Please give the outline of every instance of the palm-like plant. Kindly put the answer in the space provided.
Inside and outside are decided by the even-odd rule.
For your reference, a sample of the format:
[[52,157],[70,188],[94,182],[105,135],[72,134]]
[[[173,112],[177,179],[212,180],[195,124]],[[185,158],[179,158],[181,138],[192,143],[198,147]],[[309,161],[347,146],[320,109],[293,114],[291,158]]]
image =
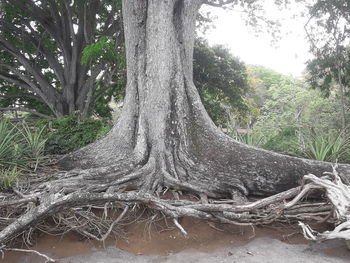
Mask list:
[[36,170],[40,162],[45,158],[43,155],[46,139],[43,135],[45,127],[44,127],[39,130],[33,130],[25,123],[18,125],[14,125],[6,120],[1,120],[0,123],[0,186],[10,186],[17,182],[18,176],[26,170]]
[[324,134],[322,133],[318,133],[312,130],[308,135],[304,136],[304,141],[305,145],[303,151],[307,158],[323,161],[335,162],[342,158],[350,149],[350,137],[343,131],[335,133]]
[[14,143],[18,137],[18,135],[16,132],[15,127],[11,127],[11,125],[7,120],[3,120],[1,121],[0,122],[0,167],[5,167],[15,163],[14,156],[19,149],[15,149],[14,147]]
[[259,147],[263,145],[265,143],[265,139],[263,135],[259,133],[250,132],[244,133],[240,133],[235,129],[233,130],[228,132],[229,135],[236,140],[242,143],[253,146]]
[[29,164],[33,159],[34,163],[34,170],[35,172],[37,168],[40,160],[44,158],[43,156],[45,145],[45,144],[47,140],[48,139],[43,137],[43,133],[45,129],[45,126],[43,127],[39,130],[31,130],[29,126],[25,123],[22,123],[21,127],[18,129],[23,138],[23,140],[25,147],[25,153],[28,159]]

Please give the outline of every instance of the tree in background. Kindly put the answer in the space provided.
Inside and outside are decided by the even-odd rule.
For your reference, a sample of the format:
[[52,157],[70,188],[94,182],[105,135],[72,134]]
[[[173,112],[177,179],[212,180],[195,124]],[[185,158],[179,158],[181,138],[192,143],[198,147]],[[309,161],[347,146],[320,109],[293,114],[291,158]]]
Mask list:
[[348,123],[349,99],[350,71],[349,63],[350,61],[349,45],[350,37],[350,7],[348,1],[334,0],[331,1],[317,1],[309,7],[309,12],[310,18],[305,28],[307,32],[311,46],[311,52],[314,54],[315,58],[309,61],[307,66],[308,78],[309,82],[313,88],[318,88],[322,90],[325,95],[329,95],[331,89],[338,88],[339,101],[341,101],[340,108],[342,119],[340,128],[345,129]]
[[245,120],[240,124],[250,129],[252,129],[256,122],[258,117],[263,113],[263,108],[265,104],[269,98],[268,94],[270,89],[275,86],[286,85],[296,85],[297,80],[277,72],[271,69],[262,66],[254,65],[248,65],[247,68],[248,81],[249,89],[246,95],[246,99],[249,109],[245,117]]
[[[38,109],[40,104],[44,112],[59,117],[78,113],[81,117],[87,117],[92,104],[101,99],[101,82],[108,86],[112,75],[116,70],[120,58],[118,44],[123,42],[121,7],[121,2],[112,0],[100,1],[76,1],[60,0],[34,1],[6,0],[1,3],[0,26],[0,54],[3,59],[0,65],[0,92],[2,97],[12,97],[11,105],[15,104],[19,109],[31,107]],[[98,45],[103,48],[113,47],[113,49],[106,49],[108,53],[103,54],[104,60],[94,54],[93,49]],[[9,102],[3,102],[7,108]],[[90,44],[90,49],[83,51]]]
[[219,45],[212,47],[210,47],[204,39],[197,39],[194,46],[193,78],[203,103],[209,115],[216,125],[224,127],[226,126],[231,114],[240,115],[244,115],[248,109],[244,97],[248,90],[246,67],[239,59],[231,55],[228,49]]

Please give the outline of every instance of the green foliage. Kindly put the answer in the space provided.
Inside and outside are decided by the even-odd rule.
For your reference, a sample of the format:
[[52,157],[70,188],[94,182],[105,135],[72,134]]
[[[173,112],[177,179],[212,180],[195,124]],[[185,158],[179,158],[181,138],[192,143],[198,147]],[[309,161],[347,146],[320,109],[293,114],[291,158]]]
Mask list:
[[269,139],[262,147],[268,150],[269,150],[293,156],[302,156],[302,154],[298,148],[298,140],[297,133],[298,131],[296,127],[286,127],[275,135],[270,138]]
[[266,137],[275,136],[284,129],[291,126],[293,127],[302,128],[313,127],[319,129],[338,129],[341,125],[340,102],[334,93],[331,93],[328,98],[323,97],[321,93],[316,90],[308,89],[302,81],[295,80],[272,85],[268,90],[261,93],[264,98],[264,102],[261,107],[257,106],[259,110],[259,114],[255,117],[253,131],[264,134]]
[[346,161],[346,157],[348,156],[350,149],[350,136],[343,132],[339,132],[327,133],[317,132],[313,128],[304,137],[304,146],[303,150],[307,158],[323,161],[329,161],[333,162],[342,161]]
[[231,55],[228,49],[222,46],[217,46],[211,47],[202,39],[197,39],[194,48],[194,81],[206,109],[210,116],[217,125],[225,126],[231,113],[237,113],[244,114],[248,109],[244,96],[248,90],[247,78],[245,65],[235,57]]
[[36,170],[40,160],[43,159],[43,155],[47,138],[43,138],[43,132],[45,128],[45,126],[38,130],[36,129],[33,131],[26,123],[22,123],[21,127],[17,130],[22,134],[24,142],[25,147],[26,145],[25,152],[26,156],[30,159],[33,159],[35,162],[34,171]]
[[16,143],[18,136],[15,127],[11,127],[11,124],[6,120],[1,120],[0,123],[0,168],[2,168],[7,167],[15,162],[16,162],[18,153],[19,151],[18,146]]
[[265,139],[263,135],[261,134],[249,132],[243,133],[241,133],[236,130],[228,134],[231,136],[231,137],[240,142],[249,145],[259,147],[263,145]]
[[345,113],[349,110],[350,80],[350,52],[349,48],[350,34],[350,8],[348,1],[336,0],[323,1],[319,0],[313,2],[309,7],[309,12],[310,18],[306,27],[310,44],[310,51],[315,57],[307,62],[308,81],[313,88],[322,90],[324,95],[329,96],[332,90],[337,90],[341,103],[340,107],[342,114],[342,129],[346,128],[346,121],[349,116]]
[[36,170],[39,164],[43,162],[46,159],[44,155],[44,148],[46,140],[43,134],[44,128],[39,130],[35,128],[30,128],[25,122],[18,125],[13,125],[8,120],[4,119],[0,121],[0,185],[5,187],[13,185],[17,182],[17,177],[25,171]]
[[[263,143],[259,145],[266,149],[281,153],[301,157],[329,161],[350,162],[350,150],[349,140],[344,133],[326,132],[324,131],[339,130],[341,127],[340,101],[335,92],[331,91],[328,97],[324,97],[322,93],[317,90],[310,89],[302,81],[294,79],[261,67],[252,66],[248,67],[249,83],[252,88],[248,94],[252,107],[256,109],[255,117],[251,118],[252,131],[247,131],[250,137],[258,136],[263,136]],[[243,138],[242,141],[249,140],[249,138]],[[318,132],[311,132],[313,129]]]
[[47,141],[45,149],[46,152],[52,154],[64,154],[75,150],[95,141],[97,139],[103,136],[108,132],[111,127],[108,125],[104,125],[102,121],[90,118],[91,119],[81,120],[74,116],[68,116],[62,118],[51,121],[50,130]]
[[3,187],[10,187],[15,185],[18,181],[21,174],[21,173],[16,166],[12,166],[14,167],[2,168],[0,170],[0,188]]
[[112,109],[108,104],[113,100],[118,102],[123,100],[125,94],[126,80],[126,65],[125,48],[122,46],[118,46],[117,48],[113,48],[117,55],[113,58],[117,59],[114,63],[114,72],[112,72],[102,80],[96,83],[96,89],[93,94],[95,98],[91,106],[93,110],[90,111],[102,118],[112,118]]
[[116,41],[111,38],[106,36],[102,36],[96,43],[89,45],[86,46],[83,50],[82,54],[81,63],[87,65],[87,64],[96,63],[109,63],[107,62],[113,63],[118,61],[119,59],[119,54],[117,50],[117,46]]

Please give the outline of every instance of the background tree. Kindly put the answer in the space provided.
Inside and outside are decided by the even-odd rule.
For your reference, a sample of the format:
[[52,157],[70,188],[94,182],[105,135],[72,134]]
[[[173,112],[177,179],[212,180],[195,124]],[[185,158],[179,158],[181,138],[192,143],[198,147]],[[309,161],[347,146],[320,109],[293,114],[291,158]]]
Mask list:
[[349,86],[350,82],[349,73],[349,63],[350,19],[350,7],[347,1],[333,0],[331,1],[317,1],[309,7],[309,12],[310,18],[305,28],[307,32],[311,46],[311,52],[314,54],[315,58],[309,61],[307,66],[307,70],[309,74],[309,81],[312,87],[322,89],[327,96],[331,89],[337,86],[339,98],[341,102],[340,110],[342,118],[341,126],[344,130],[347,125],[347,117],[348,113],[349,97],[345,96],[349,94]]
[[[70,1],[66,0],[54,1],[32,1],[7,0],[1,2],[0,29],[0,55],[6,60],[0,64],[1,94],[5,96],[11,95],[18,105],[21,100],[26,106],[31,107],[33,103],[27,102],[29,98],[34,98],[48,107],[53,115],[57,117],[79,113],[83,118],[89,114],[91,102],[95,102],[99,96],[101,88],[98,82],[103,80],[107,86],[111,74],[115,71],[119,61],[117,43],[122,41],[123,37],[121,25],[121,1]],[[85,63],[81,63],[83,56],[83,51],[87,46],[92,44],[104,47],[113,46],[115,51],[109,54],[109,63],[101,63],[96,56]],[[16,99],[14,94],[20,94]]]
[[231,114],[235,113],[237,115],[246,113],[248,109],[244,97],[248,90],[246,67],[239,59],[231,55],[228,49],[218,45],[211,48],[206,41],[202,39],[197,39],[195,43],[194,50],[193,74],[194,82],[197,88],[203,103],[209,115],[216,125],[224,127],[226,126]]

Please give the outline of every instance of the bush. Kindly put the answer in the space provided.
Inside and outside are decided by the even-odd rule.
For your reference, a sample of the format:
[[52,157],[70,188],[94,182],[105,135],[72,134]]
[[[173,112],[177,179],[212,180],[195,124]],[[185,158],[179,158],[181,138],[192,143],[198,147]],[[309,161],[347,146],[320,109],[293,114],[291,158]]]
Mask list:
[[48,124],[49,130],[48,128],[47,135],[48,138],[46,143],[45,152],[49,154],[65,154],[69,152],[73,151],[86,145],[93,142],[99,138],[103,136],[110,130],[111,126],[105,124],[100,120],[92,119],[92,118],[84,120],[78,120],[78,118],[73,116],[68,116],[59,119],[53,120]]
[[262,147],[265,149],[292,156],[303,156],[303,153],[298,149],[298,145],[297,128],[295,127],[287,127],[282,130],[276,135],[271,137]]

